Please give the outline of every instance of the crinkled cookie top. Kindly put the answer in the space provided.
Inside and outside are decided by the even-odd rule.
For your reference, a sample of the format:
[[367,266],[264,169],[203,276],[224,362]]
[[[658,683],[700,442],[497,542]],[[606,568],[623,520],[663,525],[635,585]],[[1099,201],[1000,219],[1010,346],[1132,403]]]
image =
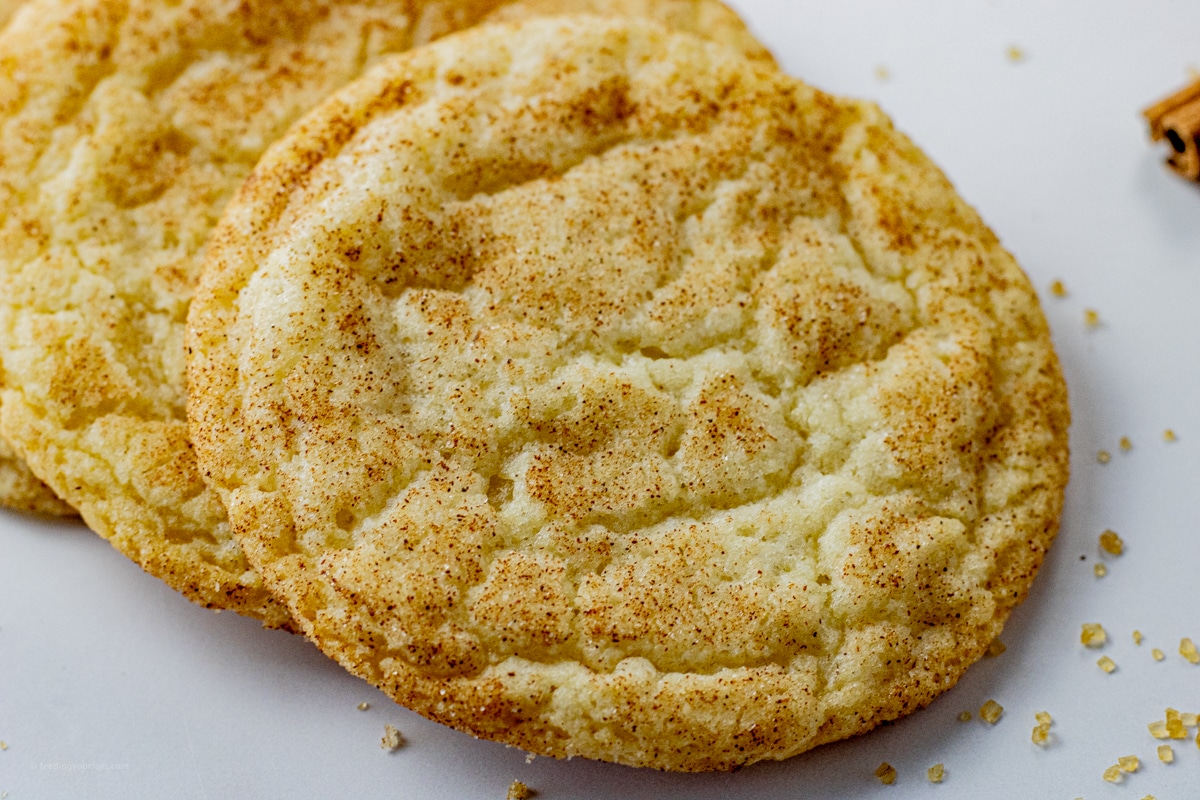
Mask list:
[[[0,429],[39,476],[81,513],[89,525],[141,565],[199,603],[261,617],[270,625],[284,624],[287,612],[270,597],[231,536],[224,508],[196,468],[185,419],[184,323],[208,237],[225,205],[262,153],[293,121],[386,53],[401,51],[474,23],[502,5],[510,15],[549,13],[550,4],[535,0],[530,8],[497,0],[305,0],[35,0],[0,37],[0,357],[5,371]],[[714,0],[562,0],[554,8],[649,14],[770,59],[733,14]]]
[[870,104],[836,99],[716,47],[651,26],[583,19],[473,30],[386,62],[312,113],[266,155],[218,227],[190,320],[193,435],[204,470],[222,490],[244,551],[318,646],[407,706],[451,726],[538,752],[682,770],[724,769],[791,754],[871,728],[925,704],[982,654],[1027,588],[1057,528],[1067,470],[1067,395],[1039,304],[1023,273],[937,169]]

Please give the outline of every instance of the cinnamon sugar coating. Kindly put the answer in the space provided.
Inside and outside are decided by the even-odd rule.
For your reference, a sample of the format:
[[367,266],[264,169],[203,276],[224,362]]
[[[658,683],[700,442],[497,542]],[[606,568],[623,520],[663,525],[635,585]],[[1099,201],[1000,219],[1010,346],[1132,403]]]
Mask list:
[[[0,430],[38,475],[81,513],[88,524],[132,559],[198,603],[261,617],[268,625],[285,625],[287,615],[246,562],[230,532],[224,508],[197,469],[185,422],[184,322],[207,242],[222,209],[263,152],[299,116],[388,53],[398,52],[476,22],[505,3],[500,0],[248,0],[183,0],[32,0],[29,13],[18,15],[0,38],[0,355],[4,369]],[[648,13],[770,58],[717,0],[622,0],[604,4],[608,13]],[[599,0],[563,0],[558,10],[594,9]]]
[[926,704],[983,654],[1026,591],[1057,529],[1067,471],[1067,395],[1038,302],[1023,273],[943,176],[873,105],[834,98],[717,47],[652,26],[584,18],[471,30],[389,61],[321,106],[267,153],[218,226],[189,322],[192,433],[205,473],[222,492],[243,549],[307,634],[328,654],[418,712],[456,728],[554,757],[576,755],[675,770],[711,770],[782,758],[871,728]]

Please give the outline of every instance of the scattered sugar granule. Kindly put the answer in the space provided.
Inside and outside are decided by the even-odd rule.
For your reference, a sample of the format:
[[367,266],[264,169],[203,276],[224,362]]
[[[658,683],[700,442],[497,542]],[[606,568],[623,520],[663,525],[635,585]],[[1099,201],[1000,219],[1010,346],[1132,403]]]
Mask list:
[[1185,739],[1187,734],[1179,711],[1172,708],[1167,708],[1165,715],[1166,717],[1165,721],[1167,736],[1172,739]]
[[999,639],[994,639],[985,652],[985,657],[990,658],[994,658],[1004,653],[1007,648]]
[[944,778],[944,764],[939,763],[928,768],[927,773],[928,780],[932,783],[941,783]]
[[1167,744],[1157,746],[1157,754],[1160,761],[1169,764],[1174,762],[1174,752],[1172,747]]
[[1020,63],[1027,59],[1027,55],[1023,49],[1016,45],[1009,45],[1006,50],[1006,56],[1009,61],[1013,63]]
[[1061,298],[1067,296],[1068,292],[1064,283],[1060,280],[1055,280],[1050,285],[1050,291],[1053,296]]
[[1084,322],[1086,327],[1093,328],[1100,326],[1100,317],[1098,312],[1093,309],[1086,309],[1084,312]]
[[1097,461],[1101,464],[1106,464],[1110,462],[1111,458],[1111,454],[1106,450],[1100,450],[1097,454]]
[[1118,758],[1118,765],[1122,772],[1129,773],[1137,772],[1140,766],[1140,762],[1137,756],[1131,755],[1127,756],[1123,756]]
[[365,702],[361,702],[356,706],[358,710],[363,711],[367,711],[370,707],[369,703]]
[[1153,648],[1151,652],[1154,660],[1158,661],[1162,661],[1165,657],[1165,656],[1162,650],[1158,648]]
[[1165,429],[1162,435],[1164,441],[1169,443],[1177,441],[1177,436],[1172,429]]
[[1166,724],[1164,721],[1159,720],[1151,723],[1147,726],[1151,736],[1156,739],[1168,739],[1168,734]]
[[1197,727],[1199,721],[1197,713],[1191,713],[1185,712],[1181,714],[1182,723],[1187,727]]
[[1035,718],[1039,724],[1048,726],[1053,724],[1053,720],[1050,714],[1044,711],[1040,711],[1035,714]]
[[880,82],[888,81],[891,77],[890,69],[883,65],[877,65],[874,71],[875,76]]
[[1127,452],[1132,449],[1132,444],[1131,439],[1127,436],[1122,436],[1119,440],[1119,446],[1122,451]]
[[1104,564],[1100,563],[1096,563],[1093,568],[1094,575],[1098,578],[1104,578],[1107,574],[1107,568]]
[[1147,794],[1149,795],[1144,796],[1141,800],[1157,800],[1156,796],[1151,795]]
[[532,753],[527,753],[525,759],[525,764],[532,764],[536,758],[536,754]]
[[1040,724],[1032,728],[1031,741],[1038,746],[1045,747],[1049,745],[1049,726]]
[[1200,733],[1198,733],[1195,742],[1197,746],[1197,748],[1200,748]]
[[1132,636],[1133,640],[1136,645],[1140,645],[1144,638],[1143,634],[1138,630],[1134,630]]
[[1117,666],[1115,662],[1108,656],[1103,656],[1096,662],[1100,669],[1106,673],[1110,674],[1116,670]]
[[879,779],[882,784],[887,785],[893,784],[897,776],[897,770],[886,762],[883,762],[875,771],[875,776]]
[[536,795],[529,787],[519,780],[514,780],[510,785],[506,794],[506,800],[528,800]]
[[1123,554],[1124,543],[1120,536],[1114,531],[1110,529],[1107,529],[1099,535],[1099,545],[1102,550],[1110,555],[1119,556]]
[[390,752],[398,749],[404,744],[404,740],[398,729],[391,725],[385,725],[384,734],[381,740],[381,748]]
[[1179,652],[1186,660],[1192,664],[1200,664],[1200,651],[1197,650],[1197,647],[1190,638],[1185,637],[1180,641]]
[[1121,782],[1122,776],[1121,768],[1117,765],[1112,765],[1105,770],[1103,774],[1103,779],[1108,782],[1113,783]]
[[8,745],[6,741],[0,740],[0,751],[5,751],[8,749]]
[[972,715],[970,711],[963,711],[957,717],[958,721],[963,722],[967,722],[972,719]]
[[979,709],[979,716],[986,722],[993,725],[997,723],[1003,712],[1003,707],[994,700],[990,699]]
[[1082,623],[1081,643],[1090,648],[1096,648],[1101,647],[1107,642],[1107,636],[1105,631],[1101,625],[1097,623]]

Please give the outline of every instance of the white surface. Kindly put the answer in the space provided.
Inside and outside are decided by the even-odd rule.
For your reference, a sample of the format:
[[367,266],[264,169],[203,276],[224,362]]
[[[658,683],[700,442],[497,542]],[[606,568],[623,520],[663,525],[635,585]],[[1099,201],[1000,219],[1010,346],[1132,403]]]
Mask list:
[[[1200,64],[1200,2],[799,2],[795,0],[736,0],[735,4],[790,72],[831,91],[875,98],[943,168],[1017,256],[1042,294],[1071,388],[1073,469],[1063,530],[1026,604],[1017,610],[1003,636],[1008,652],[973,667],[959,685],[924,711],[863,737],[780,763],[757,765],[731,775],[672,775],[588,762],[525,761],[523,753],[449,731],[405,711],[342,671],[301,639],[191,606],[83,529],[0,513],[0,741],[0,798],[224,797],[503,798],[509,781],[520,778],[546,798],[1088,798],[1200,798],[1200,752],[1193,738],[1175,742],[1176,763],[1161,765],[1145,727],[1169,706],[1200,712],[1200,670],[1177,655],[1180,637],[1200,638],[1200,507],[1196,502],[1200,444],[1200,190],[1165,172],[1161,151],[1148,145],[1139,109],[1187,81],[1187,66]],[[1114,641],[1104,650],[1120,667],[1106,676],[1078,641],[1081,622],[1102,622]],[[1097,535],[1109,526],[1126,538],[1127,554],[1108,561],[1109,577],[1093,578]],[[1117,788],[1101,781],[1101,771],[1127,753],[1139,755],[1144,766]],[[1006,707],[998,726],[955,721],[990,697]],[[1044,751],[1029,743],[1038,710],[1053,714],[1056,743]],[[410,745],[390,755],[378,747],[385,722],[398,726]],[[885,759],[900,771],[895,786],[879,786],[872,772]],[[925,769],[938,761],[947,766],[943,785],[927,784]],[[1083,309],[1098,309],[1103,326],[1085,330]],[[1057,300],[1045,290],[1058,277],[1071,295]],[[1027,53],[1019,64],[1005,57],[1010,44]],[[1122,434],[1135,442],[1129,454],[1116,447]],[[1173,445],[1160,438],[1168,426],[1181,436]],[[1094,457],[1102,447],[1114,455],[1104,467]],[[1136,627],[1147,635],[1140,648],[1129,637]],[[1154,645],[1167,652],[1164,663],[1151,660]]]

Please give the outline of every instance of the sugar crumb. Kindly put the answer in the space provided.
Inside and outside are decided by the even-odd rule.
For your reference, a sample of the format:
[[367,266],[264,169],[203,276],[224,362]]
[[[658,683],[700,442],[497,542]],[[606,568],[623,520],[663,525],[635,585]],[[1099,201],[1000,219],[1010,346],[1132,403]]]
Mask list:
[[1096,563],[1093,568],[1093,570],[1095,577],[1100,578],[1107,576],[1107,567],[1102,563]]
[[1118,668],[1116,664],[1109,656],[1103,656],[1096,662],[1100,669],[1106,673],[1110,674]]
[[384,730],[384,734],[381,740],[381,748],[390,752],[394,752],[406,743],[403,737],[398,730],[398,729],[391,725],[385,725]]
[[1003,707],[991,698],[979,709],[979,716],[986,722],[993,725],[997,723],[1003,712]]
[[1190,664],[1200,664],[1200,653],[1191,638],[1185,637],[1180,641],[1179,652]]
[[1060,280],[1055,280],[1050,285],[1050,291],[1053,296],[1060,298],[1066,297],[1068,295],[1068,291],[1064,283]]
[[972,715],[970,711],[961,711],[957,718],[959,722],[967,722],[972,719]]
[[1098,648],[1103,646],[1107,640],[1107,634],[1101,625],[1097,623],[1082,623],[1081,643],[1087,647],[1092,648]]
[[1097,461],[1102,464],[1108,464],[1111,460],[1111,454],[1106,450],[1099,450],[1097,454]]
[[1136,645],[1140,645],[1143,641],[1144,637],[1140,630],[1134,630],[1132,636],[1133,640]]
[[1167,739],[1168,735],[1166,723],[1162,719],[1148,724],[1147,728],[1151,736],[1156,739]]
[[355,707],[361,711],[366,711],[370,709],[370,704],[366,702],[361,702]]
[[877,65],[874,71],[876,79],[882,82],[890,80],[891,76],[890,70],[885,65]]
[[897,776],[897,771],[888,762],[883,762],[874,772],[875,775],[883,785],[889,785],[893,784]]
[[1114,531],[1110,529],[1107,529],[1099,535],[1099,546],[1104,552],[1114,556],[1118,556],[1123,555],[1124,543],[1120,536]]
[[1158,648],[1153,648],[1151,652],[1153,658],[1157,661],[1162,661],[1165,657],[1165,656],[1162,650]]
[[994,658],[1004,653],[1007,648],[998,638],[993,640],[983,655],[988,658]]
[[1007,59],[1013,63],[1021,63],[1027,59],[1027,54],[1022,48],[1014,44],[1008,46],[1005,51]]
[[1137,756],[1131,755],[1127,756],[1123,756],[1118,759],[1118,765],[1122,772],[1131,774],[1138,771],[1140,767],[1140,762]]
[[1128,436],[1122,436],[1119,440],[1119,448],[1124,452],[1129,452],[1133,446],[1131,440]]
[[939,763],[928,768],[927,773],[928,780],[932,783],[938,784],[942,782],[944,778],[944,764]]
[[1169,443],[1174,442],[1178,440],[1176,433],[1171,429],[1165,429],[1162,435],[1164,441]]
[[1113,783],[1119,783],[1122,778],[1122,773],[1120,767],[1117,765],[1112,765],[1103,772],[1103,779],[1108,782]]
[[1167,744],[1157,746],[1157,755],[1160,761],[1167,764],[1173,763],[1174,759],[1174,752],[1172,746]]
[[506,796],[506,800],[528,800],[537,794],[520,780],[514,780],[509,787]]
[[1100,317],[1098,311],[1091,309],[1085,309],[1084,314],[1084,322],[1086,327],[1093,328],[1100,326]]

